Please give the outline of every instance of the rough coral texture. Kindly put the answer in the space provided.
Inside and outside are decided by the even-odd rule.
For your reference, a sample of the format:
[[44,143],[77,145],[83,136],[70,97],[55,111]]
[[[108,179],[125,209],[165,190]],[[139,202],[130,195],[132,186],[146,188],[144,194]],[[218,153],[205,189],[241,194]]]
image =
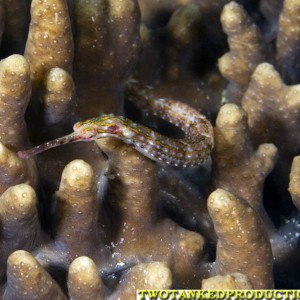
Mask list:
[[277,193],[282,195],[282,197],[288,197],[287,191],[288,183],[288,175],[293,157],[299,153],[299,136],[298,131],[300,118],[299,113],[300,103],[299,99],[300,91],[300,85],[286,85],[282,80],[280,75],[271,64],[265,63],[258,65],[253,74],[247,90],[244,95],[242,101],[242,107],[247,112],[250,136],[254,144],[257,145],[260,143],[273,143],[278,149],[280,158],[271,179],[275,182],[274,191],[277,189]]
[[276,65],[278,69],[283,77],[285,82],[289,84],[294,84],[299,83],[299,74],[300,76],[299,61],[298,55],[300,48],[300,21],[299,17],[300,7],[300,1],[291,0],[289,1],[284,1],[283,7],[279,17],[279,26],[278,33],[276,41]]
[[45,91],[42,95],[42,101],[44,108],[44,115],[43,119],[47,125],[53,125],[59,123],[63,123],[72,115],[73,111],[74,101],[75,97],[74,93],[75,91],[73,80],[71,76],[64,69],[56,67],[49,70],[49,71],[45,76],[44,83],[44,87]]
[[294,204],[297,208],[299,211],[300,207],[300,158],[299,156],[295,156],[293,160],[290,173],[289,190],[290,193],[292,197],[292,200]]
[[33,85],[38,86],[41,82],[45,74],[53,65],[64,69],[70,72],[72,67],[73,53],[73,42],[69,17],[67,3],[63,0],[59,1],[53,0],[54,1],[33,0],[31,4],[31,21],[25,52],[25,56],[31,67],[31,76]]
[[121,1],[117,0],[110,0],[100,1],[96,0],[88,1],[81,0],[74,2],[74,24],[76,32],[75,38],[75,49],[74,76],[77,89],[78,114],[83,118],[88,118],[92,116],[97,116],[102,113],[114,113],[118,114],[123,113],[122,102],[123,104],[123,96],[120,88],[125,80],[128,78],[128,73],[136,59],[140,44],[139,29],[139,9],[136,1],[132,0]]
[[246,200],[250,206],[256,210],[267,223],[268,218],[263,207],[263,188],[264,180],[272,170],[277,160],[277,148],[272,144],[261,144],[255,152],[249,137],[249,133],[246,114],[241,107],[234,104],[226,104],[220,110],[216,121],[215,134],[216,143],[213,153],[213,187],[224,189]]
[[228,79],[230,83],[226,91],[226,96],[231,102],[240,103],[241,98],[249,83],[251,75],[256,66],[265,59],[264,45],[258,28],[247,14],[244,8],[240,5],[233,1],[226,5],[225,5],[221,15],[221,20],[224,32],[227,34],[230,51],[221,57],[218,62],[220,71],[224,77]]
[[12,253],[8,258],[7,273],[7,286],[2,299],[31,299],[35,298],[42,299],[57,299],[62,300],[67,298],[57,284],[35,259],[31,254],[23,250],[19,250]]
[[31,91],[30,70],[30,66],[23,56],[19,55],[13,55],[1,61],[0,70],[1,100],[0,98],[1,112],[0,116],[1,124],[1,142],[7,146],[15,150],[20,149],[25,146],[25,147],[29,144],[27,130],[24,116],[28,103],[30,99]]
[[[299,271],[295,266],[300,264],[299,247],[300,225],[299,210],[299,68],[297,64],[299,22],[297,1],[245,0],[236,2],[201,0],[174,1],[132,0],[28,0],[18,1],[0,1],[0,35],[2,39],[0,50],[0,228],[0,290],[2,299],[135,299],[136,289],[167,289],[171,288],[236,289],[300,288]],[[131,77],[152,88],[153,97],[183,101],[205,114],[214,125],[215,145],[209,160],[199,167],[181,169],[159,164],[137,152],[130,144],[108,137],[89,143],[74,143],[46,151],[35,158],[21,159],[16,152],[72,132],[74,123],[106,113],[124,115],[170,137],[183,138],[183,133],[177,128],[138,109],[126,97],[124,86]]]
[[223,274],[237,272],[247,275],[253,287],[257,289],[263,287],[268,289],[273,287],[272,272],[273,259],[271,247],[267,233],[259,216],[255,214],[255,211],[244,202],[225,190],[217,189],[208,197],[208,208],[213,220],[217,235],[219,236],[217,247],[216,261],[213,267],[218,274]]
[[[149,261],[149,259],[164,262],[171,270],[175,280],[180,281],[184,284],[191,285],[195,279],[197,261],[203,252],[203,237],[197,233],[186,230],[170,220],[160,216],[158,206],[157,179],[154,175],[157,171],[157,167],[153,162],[142,156],[135,149],[118,141],[108,139],[100,140],[96,142],[107,155],[110,161],[110,175],[112,179],[107,192],[109,198],[110,212],[114,229],[113,236],[113,245],[115,253],[113,257],[116,263],[129,264],[133,261]],[[123,192],[121,196],[117,191],[123,186]],[[157,243],[153,248],[148,247],[149,243],[153,245]],[[189,270],[194,269],[193,275]],[[144,220],[140,224],[140,218]],[[176,264],[172,263],[176,260]]]

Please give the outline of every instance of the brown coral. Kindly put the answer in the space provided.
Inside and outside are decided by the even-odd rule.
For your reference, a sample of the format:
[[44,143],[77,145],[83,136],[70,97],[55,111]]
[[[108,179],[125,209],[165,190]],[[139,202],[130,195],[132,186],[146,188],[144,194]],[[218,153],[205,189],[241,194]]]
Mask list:
[[[3,193],[0,199],[1,233],[2,231],[1,244],[1,266],[6,265],[6,261],[9,255],[14,251],[18,249],[22,249],[32,251],[40,241],[41,233],[38,219],[38,215],[36,206],[37,202],[34,190],[29,186],[25,184],[20,184],[9,188]],[[4,274],[5,276],[5,270],[1,268],[1,280],[3,284]]]
[[291,0],[284,1],[282,10],[279,17],[279,21],[278,32],[276,42],[276,65],[282,76],[285,82],[289,84],[295,84],[299,82],[299,77],[300,73],[299,62],[298,54],[300,49],[300,21],[299,19],[300,5],[299,1]]
[[259,288],[268,289],[273,287],[272,272],[273,259],[271,247],[267,233],[260,218],[251,207],[248,206],[245,202],[226,191],[218,189],[209,196],[208,203],[208,208],[213,220],[218,237],[216,261],[214,267],[216,273],[223,274],[238,272],[247,275],[254,288]]
[[293,160],[290,174],[289,189],[290,194],[291,194],[294,205],[296,206],[299,211],[300,209],[300,158],[299,156],[295,156]]
[[119,114],[123,112],[123,100],[121,87],[125,80],[126,80],[132,64],[136,61],[140,43],[139,30],[139,10],[136,1],[132,0],[121,1],[119,0],[94,1],[78,1],[74,2],[74,17],[75,29],[77,33],[75,37],[75,48],[74,77],[77,89],[78,100],[78,108],[77,113],[83,118],[88,118],[92,116],[97,116],[103,113],[114,113]]
[[266,177],[272,171],[277,159],[277,148],[272,144],[261,144],[255,152],[249,137],[246,113],[238,106],[234,104],[226,104],[220,110],[216,121],[215,134],[215,148],[213,152],[213,186],[216,188],[221,188],[236,195],[246,200],[251,207],[258,211],[267,223],[268,218],[265,213],[262,200],[263,185]]
[[89,299],[87,298],[98,300],[104,299],[104,287],[102,282],[96,265],[90,258],[86,257],[78,257],[71,263],[68,274],[68,282],[70,297],[73,299]]
[[0,87],[1,91],[0,100],[0,105],[1,109],[0,116],[0,139],[1,143],[0,152],[1,168],[2,180],[0,184],[2,193],[10,186],[20,183],[29,183],[35,188],[37,184],[37,173],[35,164],[33,160],[23,161],[13,152],[29,145],[29,141],[25,119],[25,111],[29,101],[31,93],[30,70],[29,65],[22,55],[12,55],[1,61],[0,66]]
[[[59,298],[134,299],[136,288],[201,288],[225,288],[272,288],[274,280],[277,287],[297,287],[297,270],[291,267],[298,262],[299,218],[294,206],[287,212],[270,210],[275,201],[286,203],[287,185],[292,159],[299,154],[298,131],[298,86],[288,86],[282,81],[297,80],[297,66],[293,66],[297,49],[297,22],[292,7],[298,3],[286,0],[278,23],[280,5],[268,0],[257,2],[247,1],[231,2],[223,8],[229,1],[140,1],[143,24],[141,28],[138,2],[133,0],[79,1],[32,1],[30,33],[27,37],[29,1],[10,1],[5,2],[5,26],[0,54],[4,57],[22,52],[27,38],[26,59],[20,55],[13,55],[0,62],[0,137],[0,192],[1,241],[0,245],[1,289],[5,299]],[[154,163],[120,141],[109,138],[92,143],[77,143],[48,151],[34,160],[20,160],[15,151],[30,147],[29,140],[34,144],[68,133],[76,121],[104,113],[123,114],[124,84],[131,75],[141,81],[153,85],[154,96],[181,100],[206,113],[214,123],[216,115],[215,146],[211,161],[200,167],[186,170],[172,169]],[[127,104],[124,111],[136,120],[144,122],[165,134],[180,136],[180,132],[160,121],[147,117]],[[298,165],[296,157],[290,175],[290,192],[296,204],[298,195]],[[230,51],[226,55],[226,35],[222,32],[220,20],[228,37]],[[282,73],[280,77],[269,63],[260,64],[266,60],[272,62]],[[14,22],[20,8],[24,8],[22,18]],[[241,103],[242,108],[232,103],[221,107],[222,101]],[[272,173],[277,157],[276,146],[279,151],[279,162]],[[292,26],[286,25],[286,16],[291,16]],[[33,79],[34,93],[30,96],[31,88],[30,75]],[[206,207],[207,194],[212,191],[208,201],[210,216]],[[26,113],[27,129],[25,125],[25,111],[30,98],[30,105]],[[282,42],[285,38],[288,42],[285,50]],[[220,56],[219,67],[222,74],[215,67]],[[143,43],[141,53],[139,29]],[[272,271],[273,257],[275,261],[274,275]],[[276,43],[276,28],[280,24]],[[273,197],[275,188],[280,192]],[[229,85],[223,94],[228,79]]]
[[272,142],[278,147],[280,158],[279,163],[275,169],[273,180],[275,184],[275,188],[281,196],[287,198],[286,190],[288,185],[288,177],[290,166],[292,159],[299,152],[299,136],[298,132],[299,124],[299,113],[300,104],[299,99],[300,85],[289,86],[284,84],[278,72],[269,64],[263,63],[256,68],[253,74],[247,90],[242,99],[242,106],[248,115],[248,121],[250,134],[251,138],[255,145]]
[[42,299],[57,299],[61,300],[66,299],[66,297],[55,281],[51,277],[32,256],[31,254],[23,250],[19,250],[11,254],[8,259],[7,280],[7,285],[3,297],[5,299],[31,299],[35,298]]
[[47,125],[57,124],[61,122],[66,122],[66,119],[72,115],[75,99],[75,89],[72,77],[63,69],[57,67],[49,70],[45,77],[44,82],[44,86],[45,90],[42,94],[42,99],[44,115],[43,119]]
[[228,41],[230,49],[230,52],[223,55],[219,60],[219,68],[222,75],[230,81],[226,91],[226,96],[231,102],[240,103],[243,95],[249,83],[251,75],[257,65],[265,60],[265,48],[258,28],[247,14],[243,7],[235,2],[231,1],[229,4],[225,5],[221,15],[221,20],[224,32],[228,35]]
[[[109,185],[107,196],[109,200],[110,213],[112,220],[113,235],[114,251],[114,261],[129,264],[136,260],[149,262],[149,259],[166,263],[171,270],[175,280],[184,284],[194,285],[194,276],[196,265],[203,252],[204,241],[202,236],[194,232],[188,231],[180,227],[170,220],[160,217],[158,212],[157,193],[157,179],[154,174],[156,173],[157,167],[154,162],[143,156],[134,149],[118,140],[105,139],[101,139],[96,142],[109,157],[110,165],[110,175],[112,179]],[[143,223],[139,223],[142,217]],[[153,247],[149,248],[150,243]],[[114,219],[113,216],[119,216]],[[172,263],[176,260],[176,264]]]
[[33,86],[38,87],[41,83],[46,72],[53,67],[60,67],[70,72],[72,68],[73,52],[73,42],[68,8],[65,0],[55,1],[57,0],[49,1],[33,0],[31,4],[31,21],[25,52],[25,56],[31,67],[31,75]]
[[1,61],[0,70],[0,84],[1,94],[0,103],[1,107],[0,122],[0,141],[12,149],[17,150],[29,145],[27,130],[24,115],[30,98],[31,92],[30,71],[30,67],[24,57],[19,55],[13,55]]

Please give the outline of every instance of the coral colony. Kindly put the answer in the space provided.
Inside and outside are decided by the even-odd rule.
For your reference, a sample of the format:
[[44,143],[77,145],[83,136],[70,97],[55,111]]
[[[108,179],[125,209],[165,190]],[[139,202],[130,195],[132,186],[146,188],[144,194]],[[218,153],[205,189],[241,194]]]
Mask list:
[[300,3],[291,0],[231,1],[190,0],[186,1],[162,0],[0,0],[0,61],[0,218],[1,222],[0,265],[1,295],[3,299],[135,299],[137,289],[280,289],[300,288],[299,254],[300,162],[300,61]]

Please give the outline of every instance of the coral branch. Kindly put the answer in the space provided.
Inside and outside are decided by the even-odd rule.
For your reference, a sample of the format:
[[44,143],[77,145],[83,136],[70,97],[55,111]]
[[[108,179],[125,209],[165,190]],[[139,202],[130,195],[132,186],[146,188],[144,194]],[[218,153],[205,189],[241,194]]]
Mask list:
[[14,185],[21,183],[27,183],[35,187],[37,186],[37,172],[35,164],[32,159],[24,161],[18,157],[15,153],[11,151],[7,148],[0,142],[0,176],[1,180],[0,185],[0,194],[4,192],[8,188]]
[[73,81],[70,75],[64,70],[60,68],[53,68],[46,74],[44,82],[44,92],[42,95],[42,100],[44,107],[44,115],[45,123],[48,125],[56,124],[62,121],[66,122],[66,119],[69,118],[72,113],[75,99],[74,90],[75,89]]
[[37,0],[33,0],[31,4],[31,20],[28,38],[24,55],[30,64],[32,82],[34,87],[39,87],[47,71],[54,67],[61,67],[70,73],[72,69],[73,53],[73,42],[70,21],[67,4],[65,0],[51,0],[45,1]]
[[96,198],[96,188],[94,180],[94,175],[92,169],[88,164],[81,160],[75,160],[68,164],[64,169],[59,189],[56,194],[57,200],[57,206],[55,227],[56,237],[64,246],[64,248],[68,248],[68,260],[70,261],[81,255],[87,255],[98,262],[102,255],[101,244],[99,238],[99,232],[97,229],[97,218],[98,212]]
[[158,262],[153,262],[151,263],[145,263],[139,264],[135,266],[126,272],[126,274],[122,276],[121,282],[117,289],[112,296],[108,297],[108,300],[112,300],[116,299],[123,300],[136,300],[136,290],[139,289],[170,289],[172,282],[172,275],[168,267],[164,263]]
[[0,141],[10,148],[16,150],[25,147],[29,145],[26,125],[24,117],[25,111],[27,107],[31,93],[30,70],[29,65],[23,56],[19,55],[12,55],[0,62],[0,91],[1,89],[0,98]]
[[248,123],[252,140],[257,145],[261,143],[270,142],[274,143],[278,148],[281,154],[285,157],[290,157],[296,155],[299,150],[299,132],[300,120],[299,116],[300,104],[299,100],[300,94],[300,85],[288,86],[283,83],[278,72],[269,63],[263,63],[258,65],[253,74],[248,88],[242,100],[242,106],[248,115]]
[[219,188],[209,196],[208,205],[209,212],[213,220],[216,232],[218,236],[217,251],[216,261],[214,267],[216,273],[221,275],[234,272],[238,272],[247,275],[254,288],[267,289],[273,287],[272,267],[273,261],[271,248],[267,233],[259,217],[252,208],[241,199],[236,198],[234,195]]
[[276,65],[279,70],[284,81],[288,84],[294,84],[299,83],[300,69],[299,65],[300,63],[299,56],[298,54],[300,50],[300,21],[299,17],[300,11],[300,2],[297,0],[283,0],[283,6],[282,10],[280,14],[279,21],[278,31],[276,43]]
[[293,202],[297,209],[300,210],[300,156],[295,156],[292,163],[292,167],[290,172],[289,191],[291,195],[292,199]]
[[220,110],[216,121],[215,134],[215,148],[213,152],[213,188],[222,188],[246,200],[251,207],[258,211],[261,216],[266,222],[268,220],[262,202],[262,194],[264,181],[275,165],[277,158],[277,148],[272,144],[264,144],[260,145],[257,151],[254,150],[249,137],[246,114],[241,107],[234,104],[226,104]]
[[[248,122],[251,139],[256,146],[262,143],[273,143],[278,149],[280,158],[272,176],[273,187],[272,188],[278,196],[287,199],[289,196],[287,192],[288,182],[288,176],[290,169],[290,165],[294,156],[299,154],[300,137],[299,133],[300,119],[299,115],[300,107],[300,85],[296,85],[288,86],[283,83],[279,74],[269,63],[261,63],[256,69],[253,74],[248,88],[242,99],[242,106],[248,115]],[[287,201],[281,201],[281,207],[287,204]]]
[[200,46],[201,14],[199,7],[193,3],[179,8],[173,13],[166,27],[169,43],[167,49],[166,76],[167,80],[178,80],[183,74],[185,69],[190,69],[190,65],[188,63],[189,57],[196,53]]
[[[111,227],[113,231],[109,236],[114,236],[114,261],[131,264],[135,260],[148,262],[151,256],[151,261],[161,261],[167,264],[173,275],[174,280],[180,282],[184,285],[188,284],[197,286],[197,279],[195,276],[198,272],[196,265],[202,254],[204,243],[202,236],[196,233],[184,229],[167,219],[159,218],[157,203],[157,190],[156,165],[150,160],[140,154],[131,147],[117,140],[107,139],[96,140],[98,145],[108,156],[110,164],[110,176],[112,179],[108,182],[107,203],[112,221]],[[139,222],[142,218],[143,222]]]
[[[18,249],[22,249],[30,251],[34,249],[39,244],[41,235],[36,206],[36,196],[34,190],[29,186],[25,184],[20,184],[7,189],[0,198],[1,237],[1,248],[0,264],[1,266],[6,265],[7,257],[14,251]],[[5,273],[5,268],[1,267],[0,276],[2,280]]]
[[233,1],[226,5],[225,5],[221,16],[221,20],[224,32],[228,35],[228,41],[230,49],[230,52],[222,56],[219,60],[219,67],[221,74],[231,82],[227,88],[226,96],[231,102],[240,103],[242,96],[248,85],[252,73],[258,64],[265,60],[264,49],[260,33],[257,27],[245,11],[242,6]]
[[89,1],[82,0],[74,2],[74,13],[76,34],[75,41],[74,77],[76,85],[78,97],[78,106],[77,113],[83,118],[98,116],[104,113],[112,113],[119,114],[123,112],[122,103],[123,99],[121,90],[121,86],[128,77],[128,73],[137,58],[140,43],[139,28],[139,10],[136,0],[109,0],[101,1],[95,0]]
[[69,268],[68,277],[68,290],[71,298],[75,300],[82,300],[86,299],[101,300],[105,299],[104,296],[104,287],[99,274],[97,267],[93,261],[90,258],[82,256],[75,259],[71,264]]
[[63,300],[67,299],[58,285],[51,277],[31,255],[31,254],[23,250],[19,250],[11,254],[8,259],[7,274],[7,285],[4,294],[3,299],[7,300],[14,299],[30,300],[35,298],[49,300],[55,299],[59,300]]

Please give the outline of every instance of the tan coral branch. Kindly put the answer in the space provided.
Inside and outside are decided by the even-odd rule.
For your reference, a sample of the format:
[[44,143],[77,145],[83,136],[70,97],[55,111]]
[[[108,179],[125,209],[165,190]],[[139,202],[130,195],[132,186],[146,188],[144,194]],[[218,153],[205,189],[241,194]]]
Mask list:
[[290,174],[289,189],[290,195],[291,193],[292,201],[299,211],[300,209],[300,156],[296,156],[293,160],[291,169]]
[[0,176],[1,180],[0,185],[0,194],[4,192],[8,188],[14,185],[22,183],[26,183],[31,185],[36,188],[38,179],[37,174],[36,166],[33,159],[27,160],[25,161],[18,157],[18,155],[10,150],[1,143],[0,144]]
[[238,272],[247,275],[251,283],[255,289],[266,289],[273,288],[273,274],[272,272],[273,260],[271,247],[267,233],[263,224],[260,218],[248,204],[227,191],[218,189],[209,196],[208,203],[209,212],[213,220],[216,232],[218,236],[216,261],[214,267],[215,272],[221,275],[234,272]]
[[[1,266],[5,265],[7,257],[14,251],[18,249],[22,249],[30,251],[35,249],[39,245],[41,236],[40,225],[39,226],[37,207],[36,209],[37,202],[34,190],[29,186],[25,184],[20,184],[7,189],[0,198],[0,208],[1,230],[1,245],[0,243],[1,255],[0,262]],[[4,275],[5,269],[1,267],[1,277]]]
[[299,66],[300,60],[299,62],[300,40],[300,21],[299,17],[300,9],[300,0],[284,0],[283,3],[283,7],[279,17],[278,32],[276,42],[276,65],[286,83],[291,84],[295,84],[299,82],[300,69]]
[[263,187],[265,179],[272,170],[277,160],[277,148],[272,144],[263,144],[259,146],[257,150],[254,149],[250,140],[246,113],[242,108],[234,104],[226,104],[220,110],[217,117],[215,131],[215,148],[213,152],[213,184],[214,188],[222,188],[242,198],[248,202],[251,207],[258,211],[261,216],[269,224],[269,220],[264,209],[262,200]]
[[31,93],[30,66],[24,57],[20,55],[12,55],[0,62],[0,91],[1,89],[0,98],[0,141],[10,148],[16,150],[20,150],[21,148],[28,147],[29,143],[28,138],[27,129],[24,117],[27,106],[28,105]]
[[34,87],[39,87],[47,71],[54,67],[60,67],[71,73],[72,68],[73,56],[73,41],[69,14],[66,0],[50,0],[46,1],[38,0],[33,0],[31,4],[31,20],[29,32],[24,55],[29,62],[31,67],[31,76]]
[[221,20],[224,32],[227,34],[230,51],[224,55],[219,60],[219,68],[222,75],[230,81],[230,83],[227,89],[227,99],[232,102],[240,103],[242,96],[246,89],[250,80],[251,75],[257,65],[265,59],[264,47],[262,41],[259,30],[242,6],[233,1],[224,6],[221,16]]
[[49,70],[45,77],[44,84],[44,91],[42,95],[42,100],[44,107],[44,117],[46,125],[51,125],[56,124],[60,122],[65,122],[72,114],[75,102],[75,89],[72,77],[64,70],[60,68],[56,67]]
[[82,300],[86,299],[101,300],[105,299],[104,290],[104,286],[101,279],[98,269],[94,262],[88,257],[83,256],[75,259],[71,264],[69,268],[68,277],[68,290],[71,298],[75,300]]
[[35,298],[47,300],[57,299],[58,300],[66,300],[67,298],[58,285],[34,258],[30,253],[22,250],[19,250],[12,253],[8,258],[7,273],[7,285],[4,294],[3,299],[7,300],[16,299],[31,300]]

